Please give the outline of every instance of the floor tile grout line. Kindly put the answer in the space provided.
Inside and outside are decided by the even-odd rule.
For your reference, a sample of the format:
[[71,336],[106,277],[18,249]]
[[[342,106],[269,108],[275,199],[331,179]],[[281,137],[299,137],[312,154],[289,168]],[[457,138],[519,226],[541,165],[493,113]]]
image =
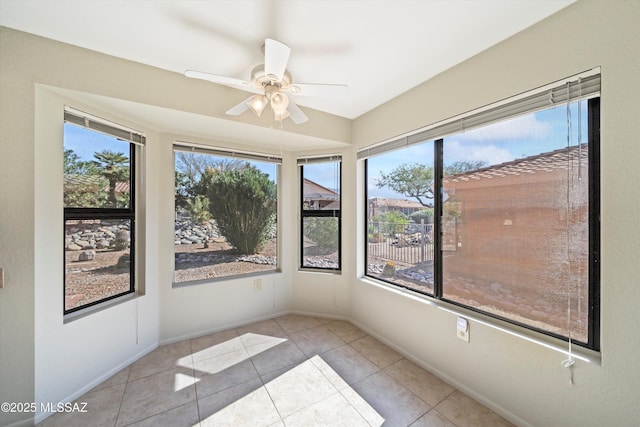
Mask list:
[[[222,392],[239,385],[244,384],[253,380],[254,379],[249,379],[249,380],[224,388],[210,394],[204,395],[198,398],[198,390],[197,385],[194,381],[195,392],[196,398],[196,405],[198,412],[198,416],[199,422],[203,422],[200,418],[199,404],[199,400],[212,396],[218,393]],[[249,356],[247,360],[251,362],[254,371],[257,377],[264,386],[264,382],[253,362],[252,358],[249,354],[248,350],[244,342],[241,340],[244,350],[248,356]],[[195,381],[195,364],[196,360],[193,360],[193,374]],[[236,335],[239,339],[240,335],[236,332]],[[201,359],[197,361],[207,360],[205,359]],[[219,357],[217,356],[213,356],[210,358]],[[193,352],[191,355],[193,359]],[[228,354],[227,352],[223,354]]]
[[118,406],[118,410],[114,421],[114,427],[118,426],[118,422],[122,408],[127,389],[129,386],[129,379],[131,375],[131,366],[136,362],[134,362],[129,365],[128,366],[127,378],[125,382],[125,386]]
[[355,340],[348,344],[349,345],[357,352],[382,370],[383,370],[403,359],[406,359],[402,354],[398,353],[401,357],[400,359],[394,361],[383,367],[381,367],[366,354],[359,350],[355,347],[351,345],[354,342],[367,337],[370,337],[384,346],[395,352],[395,350],[394,350],[385,344],[370,336],[371,335],[366,335],[365,337],[357,338],[359,339]]
[[[169,371],[176,369],[176,366],[180,366],[174,364],[169,368],[158,371],[156,371],[146,375],[131,379],[131,373],[132,369],[130,369],[128,375],[127,382],[131,382],[140,380],[161,373]],[[133,362],[129,365],[129,369],[133,367],[134,364],[158,350],[161,347],[157,347],[156,349],[137,360]],[[186,341],[190,341],[190,339],[186,339],[169,345],[173,345],[180,344]],[[193,363],[192,353],[190,350],[189,355],[192,359],[192,367]],[[179,359],[186,356],[181,356],[177,358]],[[191,346],[189,342],[189,347],[191,350]]]
[[[313,356],[314,356],[318,355],[319,356],[342,346],[349,343],[345,341],[332,331],[322,325],[319,326],[307,329],[305,330],[307,331],[315,329],[323,328],[328,332],[339,340],[341,344],[335,347],[326,350],[321,352],[314,352]],[[306,355],[308,354],[301,348],[300,347],[293,337],[290,337],[290,340],[295,343],[302,352]]]
[[[428,370],[417,365],[421,369],[438,379],[451,388],[452,390],[434,404],[432,405],[422,399],[425,403],[432,408],[427,413],[431,411],[436,409],[437,406],[446,400],[454,394],[458,389],[435,375]],[[395,365],[403,360],[408,361],[412,363],[416,363],[404,357],[403,358],[393,363],[387,367],[382,370],[390,376],[395,379],[396,378],[385,370],[390,367]],[[411,392],[419,398],[413,391],[405,387]],[[439,411],[435,411],[437,412],[444,417]],[[397,378],[396,381],[401,382]],[[451,422],[448,418],[447,420]]]
[[[323,375],[321,376],[330,382],[335,392],[301,408],[288,416],[299,412],[328,398],[339,394],[344,398],[351,408],[353,408],[364,421],[370,424],[356,406],[354,406],[344,393],[348,389],[355,390],[354,388],[360,383],[381,372],[396,382],[416,398],[428,405],[429,409],[407,425],[410,425],[432,412],[437,416],[449,422],[453,427],[458,425],[437,409],[439,405],[451,398],[454,394],[459,393],[465,395],[461,391],[445,382],[449,386],[451,387],[451,391],[432,405],[426,402],[410,389],[401,379],[397,379],[385,370],[404,360],[410,360],[403,356],[398,360],[393,361],[384,367],[378,365],[362,351],[355,348],[352,344],[361,339],[368,337],[369,335],[365,333],[361,336],[347,341],[326,326],[329,323],[319,324],[310,327],[307,326],[294,332],[287,332],[277,320],[273,319],[275,324],[284,335],[285,339],[291,341],[298,350],[303,356],[303,360],[286,367],[285,369],[289,369],[302,363],[310,362],[313,357],[318,356],[337,349],[347,345],[358,354],[368,361],[375,367],[375,371],[356,381],[350,384],[345,381],[346,386],[341,388],[334,384],[328,376],[318,366],[311,362],[315,369]],[[314,354],[308,354],[302,350],[301,346],[290,336],[317,328],[323,328],[339,339],[342,343],[339,347],[332,348],[323,352],[311,352]],[[171,368],[152,373],[138,378],[131,378],[134,373],[133,365],[138,361],[136,360],[126,367],[127,371],[125,380],[118,385],[125,384],[117,407],[114,422],[114,426],[123,421],[119,418],[124,415],[122,411],[127,393],[131,389],[133,382],[179,368],[183,369],[187,368],[176,363]],[[267,393],[272,404],[277,412],[280,422],[286,424],[279,409],[276,406],[272,396],[267,387],[268,381],[264,380],[279,370],[275,369],[262,375],[259,372],[255,363],[255,356],[250,356],[249,349],[254,346],[248,347],[246,342],[241,339],[242,347],[247,354],[248,358],[255,373],[260,380],[260,383]],[[196,366],[195,353],[193,343],[193,338],[175,343],[180,344],[188,340],[189,358],[191,365],[190,370],[193,383],[194,400],[197,413],[198,424],[202,423],[199,407],[199,400],[207,396],[200,397],[198,391],[196,377]],[[125,425],[129,425],[137,423],[171,411],[182,406],[190,404],[187,402],[172,408],[161,411],[139,420],[134,421]],[[180,356],[166,355],[176,362],[180,359],[186,356]],[[296,324],[289,320],[288,326],[295,329]],[[239,339],[238,328],[231,328]],[[428,369],[423,368],[426,372],[431,373]],[[164,357],[161,362],[165,362]],[[225,391],[221,390],[216,393]]]
[[198,390],[197,383],[195,375],[195,362],[193,354],[194,354],[193,349],[193,345],[192,347],[191,342],[192,340],[188,340],[190,341],[191,354],[192,366],[192,375],[194,383],[193,382],[194,392],[194,397],[196,409],[196,412],[198,420],[198,425],[202,422],[200,414],[199,405]]
[[[348,385],[347,387],[338,390],[338,394],[340,394],[347,402],[365,422],[367,424],[370,426],[374,427],[367,419],[364,414],[362,414],[354,404],[350,401],[348,397],[344,395],[343,390],[350,389],[354,391],[355,393],[359,395],[352,387]],[[367,403],[365,399],[363,397],[363,400]],[[373,410],[377,413],[377,411]]]
[[[450,386],[453,390],[440,400],[433,406],[434,408],[446,400],[458,391],[455,387],[451,386]],[[448,384],[447,382],[446,384]]]
[[263,384],[262,386],[269,397],[270,400],[273,406],[277,413],[280,420],[283,424],[285,423],[284,418],[281,413],[269,391],[269,390],[266,385],[262,379],[262,377],[260,377]]
[[430,407],[428,410],[423,413],[422,413],[416,418],[412,421],[407,424],[407,427],[409,427],[413,425],[415,423],[420,419],[430,412],[433,408]]
[[459,426],[442,413],[436,409],[435,405],[429,412],[434,411],[440,416],[449,422],[455,427],[459,427]]
[[[240,338],[242,344],[249,357],[249,359],[248,359],[251,363],[255,372],[257,373],[259,379],[263,386],[265,386],[264,380],[260,374],[255,364],[253,357],[249,351],[249,348],[245,342]],[[235,331],[239,338],[240,337],[241,337],[240,333],[236,327]]]
[[[258,372],[258,375],[267,394],[282,423],[286,425],[285,420],[281,412],[274,401],[262,375],[260,375],[257,368],[254,363],[253,356],[250,356],[250,359],[256,372]],[[287,340],[292,342],[305,357],[306,358],[303,363],[309,359],[305,352],[301,350],[297,344],[277,321],[277,319],[273,319],[280,328],[287,336]],[[300,363],[295,363],[296,367]],[[264,375],[270,374],[272,372],[269,372]],[[290,365],[293,366],[294,364]]]
[[[354,389],[353,386],[377,374],[382,373],[387,376],[393,381],[394,381],[417,399],[427,405],[429,409],[423,413],[417,418],[407,425],[410,426],[423,416],[435,409],[436,405],[431,405],[407,387],[406,387],[404,383],[397,379],[392,376],[382,368],[379,368],[378,370],[363,378],[357,381],[352,384],[348,384],[349,388]],[[449,397],[453,392],[446,396]],[[379,366],[373,364],[377,367]]]
[[381,367],[365,354],[354,347],[350,344],[346,344],[348,345],[355,351],[362,356],[368,361],[378,368],[379,371],[381,371],[385,369],[387,367],[383,368]]
[[157,416],[160,415],[164,414],[181,407],[187,405],[191,402],[187,402],[182,404],[157,413],[155,414],[150,415],[144,418],[137,420],[135,420],[127,424],[122,426],[123,427],[131,426],[131,425],[139,423],[143,421],[148,420]]
[[436,411],[439,415],[451,423],[454,427],[458,427],[458,425],[451,420],[445,415],[441,412],[436,409],[438,405],[439,405],[450,397],[454,394],[459,391],[459,390],[452,386],[453,390],[443,398],[435,405],[433,406],[432,410]]
[[[343,396],[347,401],[349,405],[353,407],[346,397],[342,394],[340,389],[334,385],[328,377],[314,364],[310,360],[311,357],[304,355],[308,358],[301,363],[309,362],[310,362],[314,369],[318,371],[328,382],[333,388],[334,388],[335,392],[325,397],[313,402],[302,408],[288,415],[287,418],[297,413],[330,397],[339,394]],[[273,399],[269,390],[263,382],[263,385],[281,419],[282,422],[284,423],[285,418],[281,415],[280,411],[276,405],[275,401]],[[295,363],[289,366],[299,366],[300,363]],[[358,412],[359,416],[361,414]]]
[[[131,379],[131,368],[136,361],[135,361],[128,365],[129,370],[125,384],[125,389],[123,393],[116,418],[115,423],[116,427],[119,419],[126,392],[130,382],[134,382],[160,374],[177,369],[175,363],[171,368],[153,373],[142,377]],[[196,406],[197,404],[197,390],[195,382],[195,369],[191,344],[191,339],[186,339],[173,344],[180,344],[187,341],[189,342],[189,357],[191,360],[191,376],[194,382],[192,385],[194,388],[194,394],[196,397]],[[125,425],[131,425],[170,411],[186,404],[183,404],[151,415],[142,419],[134,421]],[[186,368],[183,366],[178,366],[181,368]],[[177,358],[179,359],[186,356],[184,356]],[[198,420],[199,418],[199,411],[198,413]]]

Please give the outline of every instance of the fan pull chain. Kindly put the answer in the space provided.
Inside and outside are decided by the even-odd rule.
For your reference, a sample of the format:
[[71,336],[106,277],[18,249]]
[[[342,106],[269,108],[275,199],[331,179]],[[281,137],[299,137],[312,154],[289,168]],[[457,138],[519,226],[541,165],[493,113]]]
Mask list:
[[[566,223],[567,237],[566,235],[567,250],[566,254],[567,276],[566,280],[567,282],[567,325],[569,342],[568,351],[568,358],[562,361],[561,365],[569,370],[569,384],[574,386],[573,375],[573,371],[572,366],[576,363],[572,356],[571,319],[571,255],[570,251],[571,241],[570,229],[571,197],[570,193],[572,180],[572,164],[570,155],[572,131],[572,121],[569,96],[570,94],[570,82],[567,82],[567,92],[568,96],[566,109],[567,131],[567,175],[566,204]],[[579,162],[582,160],[579,157]]]
[[[562,361],[561,364],[563,367],[568,369],[569,371],[569,383],[570,385],[574,385],[573,376],[573,370],[572,368],[575,363],[575,361],[572,357],[571,353],[571,349],[569,353],[569,358]],[[571,342],[570,340],[570,344],[571,346]]]

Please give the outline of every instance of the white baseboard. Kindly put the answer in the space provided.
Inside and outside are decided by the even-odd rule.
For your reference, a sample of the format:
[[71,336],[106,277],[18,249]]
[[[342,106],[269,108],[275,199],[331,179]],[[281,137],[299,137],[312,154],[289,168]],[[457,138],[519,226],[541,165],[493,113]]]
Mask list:
[[473,399],[477,401],[512,423],[521,427],[535,427],[503,407],[488,399],[484,396],[426,362],[407,351],[384,337],[373,331],[356,321],[348,319],[349,322],[361,329],[365,332],[383,343],[402,355],[409,360],[415,363],[442,380]]
[[[295,314],[327,319],[347,321],[401,354],[405,357],[470,397],[487,407],[514,424],[524,427],[533,427],[532,425],[489,399],[426,362],[415,356],[386,338],[349,317],[296,310],[288,310],[253,318],[245,321],[227,324],[223,326],[165,339],[160,341],[158,345],[153,345],[145,349],[65,398],[61,403],[65,403],[73,401],[124,368],[152,351],[160,345],[165,345],[239,327],[258,322],[272,319],[289,314]],[[54,413],[39,413],[32,419],[21,420],[7,427],[24,427],[39,423]]]
[[288,311],[283,311],[253,318],[248,320],[244,320],[240,322],[231,323],[209,329],[202,330],[192,333],[168,338],[161,340],[159,345],[164,345],[178,342],[189,339],[197,338],[202,336],[235,328],[244,326],[249,324],[272,319],[278,317],[292,313]]
[[[72,402],[123,369],[152,351],[158,347],[157,343],[142,350],[133,356],[113,368],[84,386],[70,394],[58,403],[67,403]],[[56,412],[38,412],[33,419],[34,424],[38,424]],[[26,424],[29,425],[34,425],[32,424]]]

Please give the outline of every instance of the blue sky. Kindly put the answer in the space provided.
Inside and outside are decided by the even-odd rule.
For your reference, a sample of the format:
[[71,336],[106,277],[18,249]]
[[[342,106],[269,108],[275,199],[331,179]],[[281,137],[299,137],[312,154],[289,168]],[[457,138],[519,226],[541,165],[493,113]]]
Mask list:
[[128,156],[129,150],[129,142],[118,140],[117,138],[71,124],[65,122],[64,129],[64,148],[73,150],[75,154],[79,156],[80,160],[89,161],[94,160],[93,154],[106,149],[113,151],[120,152]]
[[[458,161],[482,160],[489,166],[567,147],[567,112],[566,105],[521,116],[494,124],[445,137],[443,152],[445,165]],[[373,157],[368,160],[369,179],[367,184],[369,197],[380,197],[405,199],[406,197],[385,188],[379,189],[376,185],[382,172],[388,173],[398,165],[420,163],[429,166],[433,166],[433,141],[423,143]],[[578,141],[578,119],[577,102],[571,105],[571,145],[576,145]],[[587,133],[586,102],[582,102],[580,124],[582,128],[581,138],[583,143],[587,141]]]
[[[567,143],[567,116],[566,105],[522,116],[492,125],[446,137],[444,145],[444,157],[445,165],[455,161],[482,160],[488,165],[498,164],[516,159],[566,147]],[[433,165],[433,141],[427,142],[369,158],[368,196],[373,197],[406,198],[387,189],[378,189],[375,185],[379,178],[381,170],[387,173],[400,164],[422,163],[428,165]],[[69,124],[65,124],[65,149],[71,149],[83,160],[92,160],[94,153],[107,149],[127,153],[129,143],[100,133]],[[330,164],[309,164],[305,168],[306,177],[328,188],[336,188],[336,169]],[[572,125],[571,146],[578,143],[578,122],[577,103],[573,103],[571,109],[571,119]],[[276,169],[274,164],[266,162],[249,162],[274,178]],[[582,102],[581,114],[582,142],[587,142],[587,133],[586,102]]]
[[334,190],[338,189],[340,180],[340,172],[337,162],[330,162],[328,163],[323,163],[309,164],[304,166],[304,173],[306,178],[319,184],[327,188]]

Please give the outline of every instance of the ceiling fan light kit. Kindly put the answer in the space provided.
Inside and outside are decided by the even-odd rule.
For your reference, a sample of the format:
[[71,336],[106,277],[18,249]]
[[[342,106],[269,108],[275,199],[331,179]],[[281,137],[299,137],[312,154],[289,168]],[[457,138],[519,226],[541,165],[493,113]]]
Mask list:
[[290,97],[285,94],[304,96],[333,96],[345,93],[348,89],[347,85],[321,84],[292,84],[291,74],[286,68],[291,51],[290,47],[278,41],[271,39],[266,39],[264,45],[265,63],[254,68],[251,73],[251,81],[248,81],[191,70],[185,71],[185,76],[209,81],[241,89],[255,94],[227,111],[227,115],[240,115],[250,108],[259,118],[268,104],[274,112],[274,119],[281,122],[288,117],[295,123],[300,124],[306,122],[308,118]]
[[260,118],[262,112],[268,104],[268,100],[266,96],[262,95],[255,95],[251,97],[246,101],[247,106]]

